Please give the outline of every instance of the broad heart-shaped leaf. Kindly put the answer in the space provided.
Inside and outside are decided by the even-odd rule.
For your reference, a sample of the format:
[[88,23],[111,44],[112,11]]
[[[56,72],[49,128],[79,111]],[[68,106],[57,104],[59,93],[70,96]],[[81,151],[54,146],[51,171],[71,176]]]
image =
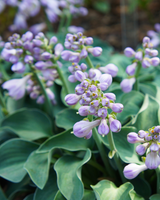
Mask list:
[[18,137],[14,132],[7,127],[4,127],[0,128],[0,145],[6,141],[10,139]]
[[157,89],[156,90],[156,85],[153,84],[149,82],[143,82],[145,83],[140,83],[139,86],[140,90],[142,93],[152,95],[150,96],[156,97]]
[[55,163],[54,168],[57,174],[57,178],[58,186],[60,191],[64,196],[67,200],[81,200],[83,196],[84,191],[83,184],[81,180],[81,168],[91,157],[91,151],[88,149],[85,154],[83,159],[82,160],[74,156],[64,156],[58,159],[59,160]]
[[97,200],[144,200],[143,198],[136,196],[136,199],[135,197],[135,193],[131,192],[133,191],[133,186],[132,184],[128,182],[122,185],[118,188],[115,185],[115,184],[110,181],[106,180],[102,180],[94,186],[91,186],[93,189],[95,193]]
[[50,159],[51,155],[50,152],[41,153],[37,153],[35,150],[29,157],[24,166],[25,169],[28,173],[32,181],[41,189],[43,189],[48,179],[50,163]]
[[149,199],[150,200],[160,200],[160,194],[156,194],[152,195]]
[[147,130],[152,127],[158,125],[160,123],[159,118],[160,120],[160,112],[159,114],[160,107],[159,103],[155,98],[148,95],[145,95],[144,101],[142,106],[138,113],[135,117],[132,123],[137,129],[138,131],[141,130]]
[[[140,161],[138,156],[135,151],[136,145],[137,144],[132,144],[127,141],[127,134],[131,132],[135,132],[137,130],[133,127],[123,127],[120,132],[116,133],[113,133],[113,136],[116,148],[119,155],[122,160],[127,163],[134,163],[141,164],[142,162]],[[101,137],[102,140],[105,145],[109,148],[109,146],[108,142],[107,137]]]
[[0,186],[0,200],[7,200],[7,199],[2,190]]
[[137,91],[132,91],[129,93],[127,93],[122,96],[121,102],[124,106],[124,108],[122,112],[117,115],[117,119],[121,121],[122,125],[128,117],[133,116],[137,114],[143,102],[144,96],[143,94]]
[[23,166],[31,152],[37,149],[38,147],[39,146],[35,143],[23,140],[24,139],[12,139],[4,143],[0,146],[0,176],[8,180],[16,183],[21,181],[24,177],[26,175],[26,171],[24,170]]
[[93,138],[91,138],[88,140],[87,140],[83,138],[78,138],[73,134],[71,134],[71,129],[66,131],[65,131],[61,133],[51,137],[43,143],[37,151],[38,152],[47,152],[52,150],[56,148],[67,149],[65,150],[73,151],[86,150],[88,148],[92,148],[93,142]]
[[77,110],[69,108],[67,108],[63,110],[56,115],[56,125],[59,127],[61,127],[67,130],[73,127],[74,124],[79,121],[83,119],[85,117],[79,116],[81,115],[76,114]]
[[51,123],[48,117],[42,112],[38,110],[34,109],[22,109],[12,114],[5,118],[2,122],[2,127],[8,127],[12,130],[19,136],[26,139],[31,140],[36,140],[36,139],[48,137],[52,135],[52,128]]
[[58,191],[54,199],[55,200],[66,200],[66,198],[62,195],[60,191]]
[[49,178],[44,188],[42,189],[44,190],[42,190],[38,188],[37,188],[34,196],[34,200],[45,200],[47,196],[47,200],[53,200],[58,190],[57,184],[57,180],[55,170],[54,172],[53,168],[50,169]]

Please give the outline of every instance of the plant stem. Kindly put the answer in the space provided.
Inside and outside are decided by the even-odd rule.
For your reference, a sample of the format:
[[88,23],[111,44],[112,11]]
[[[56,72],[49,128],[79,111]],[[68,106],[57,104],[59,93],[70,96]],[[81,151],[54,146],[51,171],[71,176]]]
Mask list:
[[88,55],[85,59],[89,67],[89,68],[93,68],[94,70],[94,67]]
[[4,68],[4,65],[3,67],[0,59],[0,71],[2,74],[4,80],[6,81],[10,79],[10,78],[6,72]]
[[72,20],[72,16],[71,13],[67,13],[67,15],[65,16],[67,16],[66,29],[66,34],[68,32],[68,28],[70,25]]
[[60,78],[62,82],[67,94],[69,94],[69,90],[67,86],[66,79],[64,78],[63,73],[58,65],[57,66],[56,68]]
[[67,85],[66,79],[64,77],[63,73],[57,63],[53,58],[52,61],[55,65],[60,78],[62,82],[67,94],[69,94],[70,93]]
[[62,30],[63,25],[64,25],[65,20],[65,16],[66,15],[62,14],[61,18],[58,29],[58,33],[60,33]]
[[157,178],[157,193],[160,194],[160,170],[159,166],[156,170]]
[[2,107],[2,111],[5,116],[8,114],[7,108],[4,100],[1,92],[0,93],[0,104]]
[[134,90],[139,91],[139,82],[138,78],[141,68],[141,64],[142,63],[138,62],[137,69],[135,75],[136,81],[134,85]]
[[[114,154],[114,159],[116,163],[118,169],[122,180],[124,182],[126,182],[126,180],[123,174],[123,168],[121,162],[121,161],[117,152]],[[111,130],[110,131],[107,136],[110,148],[111,151],[116,151],[116,148],[114,142],[113,136]]]
[[47,114],[52,118],[53,118],[53,107],[49,98],[46,92],[46,90],[44,86],[37,73],[33,68],[34,67],[30,66],[31,69],[35,78],[39,85],[43,94],[45,97],[45,105]]
[[110,176],[111,175],[114,179],[115,177],[116,179],[115,174],[113,170],[110,165],[109,160],[104,147],[99,134],[98,133],[96,128],[93,128],[92,133],[93,131],[93,137],[96,143],[99,150],[99,152],[101,156],[103,162],[105,166],[106,170]]

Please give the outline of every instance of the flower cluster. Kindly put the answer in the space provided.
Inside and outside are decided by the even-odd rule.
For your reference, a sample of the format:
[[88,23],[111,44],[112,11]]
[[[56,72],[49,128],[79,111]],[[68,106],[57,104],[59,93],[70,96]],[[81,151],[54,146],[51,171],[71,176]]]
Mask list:
[[145,159],[145,164],[140,166],[132,163],[132,164],[127,165],[124,169],[124,174],[126,178],[131,179],[135,178],[140,172],[145,170],[148,169],[156,169],[160,164],[160,148],[159,144],[160,140],[160,126],[156,126],[151,128],[147,131],[141,130],[138,133],[138,134],[134,132],[129,133],[127,137],[128,142],[133,143],[142,143],[136,147],[136,151],[138,155],[142,156],[143,155],[146,153],[146,158],[143,158],[144,161]]
[[[17,73],[22,73],[27,72],[28,65],[32,71],[37,71],[39,79],[41,80],[44,85],[47,94],[52,103],[55,103],[54,93],[48,88],[52,86],[55,79],[58,78],[57,65],[61,66],[62,65],[58,60],[62,51],[63,51],[63,46],[59,43],[57,43],[57,39],[54,35],[49,41],[42,32],[38,33],[33,39],[33,34],[29,31],[21,36],[17,34],[13,34],[9,39],[9,42],[6,43],[3,50],[1,54],[4,59],[9,62],[13,63],[11,70]],[[26,83],[27,85],[27,90],[31,98],[37,99],[37,103],[43,104],[45,99],[42,93],[41,89],[33,74],[19,79],[14,79],[6,82],[1,86],[5,89],[9,90],[9,95],[15,99],[19,99],[23,97],[25,93]],[[19,82],[22,86],[21,88]],[[13,91],[13,86],[15,87]]]
[[[103,136],[107,135],[108,134],[110,130],[114,132],[119,132],[121,129],[121,124],[116,118],[117,113],[121,113],[123,109],[123,105],[119,103],[115,103],[116,96],[112,93],[106,93],[102,92],[104,91],[111,85],[112,81],[112,76],[109,74],[101,74],[101,72],[97,69],[90,69],[88,73],[88,77],[87,78],[85,73],[79,70],[76,71],[74,75],[75,75],[76,79],[81,82],[81,83],[76,86],[75,90],[75,94],[68,94],[65,98],[66,103],[69,105],[74,105],[78,103],[79,102],[81,106],[78,111],[78,113],[82,116],[93,115],[95,118],[95,120],[91,122],[86,119],[78,122],[74,125],[73,130],[74,134],[78,137],[84,137],[88,140],[92,135],[92,129],[97,126],[99,126],[98,129],[98,133]],[[109,115],[108,109],[109,109],[113,110],[112,111]]]
[[[79,64],[78,64],[82,59],[87,58],[88,54],[90,53],[95,57],[97,57],[101,55],[102,53],[102,48],[100,47],[95,47],[91,46],[93,43],[93,38],[84,36],[82,32],[78,32],[77,34],[70,34],[70,33],[66,35],[65,43],[64,44],[67,49],[71,49],[69,50],[64,50],[61,54],[62,59],[66,61],[68,61],[72,63],[72,66],[69,66],[68,69],[71,73],[72,75],[69,76],[68,79],[71,82],[76,82],[77,80],[75,74],[76,71],[80,71],[85,72],[86,78],[88,76],[86,72],[85,71],[87,70],[87,65],[83,63]],[[108,65],[104,67],[100,67],[99,70],[102,72],[110,74],[114,77],[117,75],[118,69],[114,64],[108,64]],[[69,51],[72,50],[74,51]]]
[[160,59],[156,56],[158,55],[158,51],[155,49],[153,49],[153,45],[151,42],[149,37],[144,37],[143,40],[143,44],[142,42],[143,49],[138,49],[138,50],[136,53],[132,48],[128,47],[124,50],[124,54],[128,57],[133,57],[135,58],[132,64],[128,66],[127,65],[126,72],[128,74],[128,78],[123,80],[120,85],[123,92],[127,92],[126,93],[131,91],[134,83],[135,83],[137,76],[136,72],[138,71],[138,67],[148,68],[152,65],[153,66],[158,66],[160,62]]
[[154,27],[156,31],[153,30],[149,30],[147,33],[147,35],[151,38],[151,42],[153,46],[153,47],[157,47],[160,43],[160,24],[158,23],[156,23]]
[[[27,24],[27,20],[31,17],[33,17],[37,15],[40,11],[41,7],[44,7],[46,14],[48,18],[51,23],[57,22],[60,16],[61,17],[64,13],[64,11],[70,13],[74,16],[76,16],[80,15],[84,16],[88,14],[88,10],[82,6],[83,4],[83,0],[75,0],[77,1],[69,0],[20,0],[22,1],[16,0],[0,0],[0,13],[5,9],[6,5],[8,5],[12,7],[16,7],[19,9],[18,10],[14,19],[14,23],[10,26],[10,30],[14,32],[15,31],[28,28]],[[40,31],[42,31],[45,27],[44,23],[42,23],[30,28],[30,31],[34,30],[35,32],[36,30],[36,34],[38,33],[36,29]]]

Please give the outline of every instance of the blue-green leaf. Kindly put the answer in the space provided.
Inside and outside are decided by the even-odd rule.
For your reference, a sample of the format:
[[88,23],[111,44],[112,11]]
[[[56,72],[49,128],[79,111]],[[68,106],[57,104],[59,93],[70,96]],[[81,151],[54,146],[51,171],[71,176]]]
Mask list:
[[26,171],[24,170],[23,166],[31,152],[37,149],[38,147],[39,146],[35,143],[27,141],[20,139],[12,139],[4,143],[0,146],[0,176],[8,180],[16,183],[21,181],[24,177],[26,175]]
[[48,137],[52,135],[52,128],[51,123],[48,117],[42,112],[38,110],[34,109],[33,110],[29,109],[22,109],[12,114],[5,118],[2,122],[2,127],[8,127],[12,130],[19,136],[26,139],[31,140],[36,140],[36,139]]
[[72,156],[64,156],[62,157],[55,163],[54,168],[57,174],[57,180],[59,189],[64,196],[67,200],[81,200],[83,196],[84,191],[83,184],[81,180],[81,168],[91,157],[91,153],[89,149],[88,149],[83,159],[80,159],[76,157]]

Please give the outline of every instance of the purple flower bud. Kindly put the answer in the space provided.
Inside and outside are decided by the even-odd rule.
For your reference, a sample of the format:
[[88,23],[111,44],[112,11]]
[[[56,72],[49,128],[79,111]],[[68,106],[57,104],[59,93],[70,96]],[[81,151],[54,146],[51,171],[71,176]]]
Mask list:
[[79,115],[84,116],[90,115],[89,114],[89,106],[81,106],[78,111]]
[[157,152],[151,151],[151,152],[147,154],[145,162],[145,164],[147,167],[147,168],[151,169],[155,169],[159,166],[160,162],[160,158],[157,154]]
[[147,133],[145,137],[145,140],[150,141],[153,139],[151,134]]
[[34,45],[38,47],[40,47],[44,44],[43,43],[42,41],[37,39],[34,39],[32,40]]
[[53,81],[49,80],[46,82],[46,86],[49,87],[51,87],[53,85]]
[[150,38],[148,37],[144,37],[143,39],[143,43],[149,43],[150,42]]
[[150,61],[151,65],[156,66],[158,66],[160,62],[160,59],[157,57],[153,57],[155,58],[151,58]]
[[86,96],[89,97],[90,97],[92,93],[90,93],[92,92],[88,90],[87,92],[86,90]]
[[99,70],[105,73],[109,74],[113,77],[115,77],[117,75],[118,71],[118,67],[116,65],[112,64],[109,64],[104,67],[100,67],[99,69],[101,69]]
[[119,132],[121,129],[121,125],[120,121],[117,120],[110,117],[109,119],[110,129],[112,132]]
[[84,138],[86,139],[90,139],[92,135],[92,129]]
[[91,48],[88,48],[87,51],[93,55],[95,57],[97,57],[101,55],[102,53],[102,48],[100,47],[95,47]]
[[46,92],[50,100],[51,100],[55,99],[55,95],[54,94],[51,90],[52,89],[46,88]]
[[107,135],[109,132],[109,128],[107,124],[106,119],[102,119],[100,124],[98,128],[98,133],[103,136]]
[[124,53],[127,57],[131,57],[135,55],[135,52],[132,48],[128,47],[126,49],[125,47]]
[[37,91],[32,91],[30,94],[30,98],[33,99],[37,99],[38,95],[39,97],[39,92]]
[[143,57],[143,55],[142,51],[138,51],[137,53],[136,51],[135,57],[137,60],[142,61]]
[[110,108],[114,111],[112,112],[121,113],[123,110],[123,104],[119,103],[111,103],[109,104]]
[[93,43],[93,38],[92,37],[88,37],[83,40],[85,40],[85,44],[88,45],[92,45]]
[[84,45],[84,41],[85,43],[84,38],[81,38],[78,40],[79,44],[80,45]]
[[127,74],[131,76],[132,76],[136,73],[135,72],[137,66],[137,62],[132,63],[131,65],[127,66],[126,71]]
[[41,54],[42,58],[42,59],[47,60],[51,59],[52,58],[52,54],[49,53],[49,52],[45,52]]
[[80,59],[86,58],[88,55],[88,53],[86,49],[84,48],[83,48],[80,54]]
[[57,43],[58,41],[57,37],[55,36],[54,36],[50,39],[49,44],[49,45],[53,45]]
[[66,94],[65,100],[68,105],[73,105],[77,104],[81,97],[82,96],[79,96],[75,94],[68,94],[67,96]]
[[88,110],[90,115],[95,115],[96,113],[96,108],[92,106],[91,107],[90,105]]
[[102,99],[102,105],[104,106],[108,106],[109,104],[110,103],[108,98],[104,98],[106,99]]
[[74,74],[76,79],[81,82],[86,78],[85,74],[81,71],[77,70],[79,71],[74,72],[76,73]]
[[[74,62],[78,63],[80,60],[80,53],[76,52],[72,52],[70,55],[69,60],[70,62]],[[62,53],[63,53],[63,52],[62,51]],[[62,59],[63,59],[63,58],[62,57]]]
[[26,32],[26,33],[22,35],[22,40],[23,42],[30,41],[33,39],[33,33],[29,31]]
[[159,133],[160,133],[160,126],[157,126],[154,128],[154,132]]
[[128,179],[134,179],[138,174],[147,169],[147,167],[144,163],[144,165],[139,165],[132,163],[128,165],[124,168],[123,172],[124,174],[124,176]]
[[108,84],[108,88],[111,84],[112,82],[112,76],[109,74],[102,74],[99,79],[100,83],[104,83],[104,82]]
[[35,67],[39,70],[44,70],[47,66],[45,62],[43,61],[39,61],[35,63]]
[[99,101],[98,100],[94,100],[89,104],[94,107],[98,107],[99,105]]
[[79,49],[79,46],[75,44],[72,44],[71,47],[71,49],[75,51]]
[[10,95],[13,99],[17,100],[22,98],[25,94],[25,89],[27,80],[31,77],[29,76],[30,75],[26,76],[20,79],[14,79],[7,81],[2,84],[2,88],[5,89],[7,89],[9,92],[9,97]]
[[159,150],[159,146],[155,143],[152,143],[150,147],[150,150],[156,152]]
[[85,71],[87,69],[87,65],[83,63],[80,65],[82,71]]
[[127,136],[127,141],[130,143],[135,143],[144,142],[144,139],[139,138],[137,133],[133,132],[130,132]]
[[23,44],[24,49],[32,52],[34,47],[34,44],[28,41],[27,41],[24,43]]
[[38,97],[36,102],[38,103],[36,104],[44,104],[45,100],[45,97],[42,95]]
[[108,98],[110,100],[115,101],[116,99],[116,95],[113,93],[105,93],[104,96]]
[[13,55],[11,57],[10,55],[9,62],[13,63],[17,63],[19,59],[17,56]]
[[69,41],[65,41],[64,45],[67,49],[71,49],[71,43]]
[[62,52],[61,55],[62,59],[66,61],[69,61],[69,59],[72,53],[71,51],[66,50]]
[[154,49],[150,51],[150,56],[157,56],[158,55],[158,51]]
[[20,62],[15,63],[17,64],[12,65],[11,70],[17,73],[23,73],[25,71],[25,67],[24,63]]
[[81,95],[85,92],[82,86],[81,85],[77,85],[75,89],[75,93],[78,95]]
[[147,132],[143,130],[141,130],[138,132],[138,136],[141,138],[144,138],[147,134]]
[[99,88],[103,91],[107,90],[109,86],[107,86],[109,85],[105,82],[98,84]]
[[88,81],[84,80],[85,81],[81,82],[81,86],[85,88],[87,88],[89,84]]
[[74,124],[73,129],[74,135],[81,138],[82,137],[83,137],[87,136],[92,129],[100,124],[100,120],[96,120],[91,122],[87,121],[80,121]]
[[24,62],[29,64],[33,63],[33,57],[29,55],[26,55],[24,59]]
[[77,82],[77,78],[76,80],[75,75],[71,75],[68,77],[68,81],[74,83],[72,82]]
[[[146,144],[147,143],[143,144],[139,145],[136,147],[136,152],[137,154],[142,156],[146,151],[146,146],[147,148]],[[149,144],[147,144],[147,145],[148,145]]]
[[40,54],[44,51],[42,49],[38,47],[34,47],[33,50],[34,53],[36,54]]
[[94,97],[94,99],[98,97],[98,93],[94,92],[91,93],[92,97],[93,99]]
[[135,83],[136,79],[135,78],[131,78],[129,79],[124,79],[120,84],[120,86],[123,92],[127,93],[131,91],[134,83]]
[[102,74],[100,71],[101,70],[95,69],[90,69],[89,72],[89,78],[95,81],[98,80],[99,80],[99,79]]
[[90,84],[89,89],[91,92],[96,92],[97,91],[97,87],[95,85],[91,85]]
[[98,111],[98,116],[104,118],[106,118],[108,113],[106,108],[100,108]]
[[58,43],[55,47],[54,49],[54,53],[56,57],[60,56],[62,51],[63,51],[64,48],[63,48],[62,44]]
[[152,38],[152,37],[156,36],[156,32],[152,30],[149,30],[147,33],[148,36]]

